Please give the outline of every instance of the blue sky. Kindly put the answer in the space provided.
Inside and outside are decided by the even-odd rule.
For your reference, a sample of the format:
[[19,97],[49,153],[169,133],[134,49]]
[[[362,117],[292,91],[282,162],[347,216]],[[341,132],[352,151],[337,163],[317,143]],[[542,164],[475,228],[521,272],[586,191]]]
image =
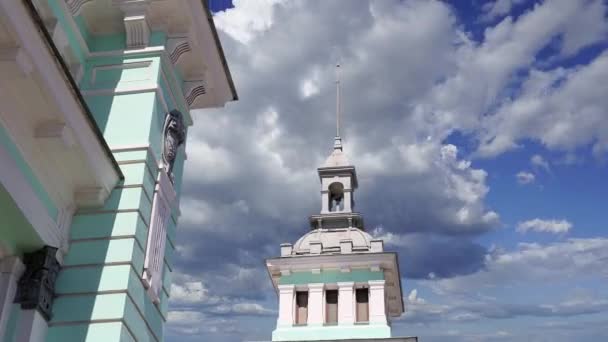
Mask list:
[[167,341],[268,341],[276,321],[276,299],[262,259],[277,256],[281,242],[294,242],[307,231],[308,216],[319,212],[320,200],[316,169],[331,150],[334,127],[334,62],[340,58],[343,68],[343,135],[346,151],[358,172],[357,208],[365,217],[367,231],[385,240],[386,249],[399,252],[406,314],[393,322],[394,335],[416,335],[425,341],[608,341],[608,241],[605,216],[608,181],[608,2],[599,0],[499,1],[298,1],[294,0],[232,1],[209,1],[240,99],[221,109],[196,112],[187,143],[188,156],[169,323],[166,332]]

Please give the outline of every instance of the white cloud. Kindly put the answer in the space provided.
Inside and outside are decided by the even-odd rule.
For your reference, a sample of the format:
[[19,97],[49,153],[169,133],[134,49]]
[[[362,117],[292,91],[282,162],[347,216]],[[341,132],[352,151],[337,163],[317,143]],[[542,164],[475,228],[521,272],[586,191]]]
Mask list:
[[484,267],[477,272],[467,275],[441,279],[427,283],[438,293],[445,295],[458,293],[462,294],[469,293],[473,288],[478,291],[534,282],[557,282],[588,277],[603,278],[608,277],[608,239],[602,238],[591,238],[587,239],[572,239],[548,244],[526,243],[520,243],[516,250],[510,251],[496,249],[487,255]]
[[489,21],[505,15],[509,13],[514,6],[520,4],[526,0],[497,0],[493,2],[489,2],[483,5],[483,11],[486,13],[481,17],[485,21]]
[[264,307],[258,303],[251,303],[244,302],[238,303],[221,305],[211,308],[210,312],[222,314],[248,315],[257,316],[272,316],[277,314],[276,310],[271,310]]
[[534,182],[535,180],[535,175],[532,173],[524,171],[521,171],[516,174],[516,176],[517,182],[520,184],[529,184]]
[[[490,253],[476,241],[480,235],[500,225],[500,215],[486,204],[490,175],[475,162],[474,156],[491,157],[526,145],[525,140],[539,142],[552,152],[560,149],[573,156],[577,147],[592,145],[597,156],[608,151],[607,101],[608,57],[605,53],[584,64],[565,68],[553,67],[561,59],[603,39],[605,5],[600,1],[560,0],[540,2],[518,18],[508,16],[485,28],[481,36],[464,31],[467,26],[445,2],[409,0],[364,2],[344,1],[234,1],[235,8],[218,14],[216,21],[240,100],[218,110],[194,111],[187,146],[189,157],[182,194],[178,270],[187,270],[193,277],[176,281],[173,320],[189,322],[188,330],[201,320],[200,332],[239,326],[226,318],[236,315],[265,315],[271,308],[266,296],[274,296],[260,259],[277,254],[279,242],[294,241],[306,231],[307,215],[319,212],[319,185],[315,170],[331,150],[335,116],[334,61],[343,58],[343,134],[345,150],[357,168],[360,188],[356,192],[357,206],[369,224],[387,227],[378,233],[407,261],[402,272],[416,279],[431,279],[439,290],[468,293],[477,286],[494,287],[532,279],[561,279],[564,273],[581,277],[594,272],[607,274],[601,263],[592,260],[605,258],[606,243],[592,240],[567,240],[554,245],[519,245],[515,251],[494,250]],[[452,321],[468,321],[484,314],[473,310],[454,311],[425,301],[430,312],[447,312]],[[470,134],[474,151],[446,143],[446,139],[454,132]],[[486,9],[507,16],[505,1],[497,1]],[[407,296],[422,310],[421,287]],[[551,165],[545,160],[547,167],[531,162],[530,170],[538,177]],[[539,51],[556,51],[550,61],[539,59]],[[222,338],[207,340],[232,341],[236,337]],[[242,336],[252,336],[250,328]]]
[[550,172],[550,167],[549,162],[544,159],[541,155],[536,154],[531,157],[530,162],[533,167],[537,168],[541,168],[546,171]]
[[557,234],[563,234],[569,232],[572,227],[572,223],[566,220],[545,220],[536,218],[531,220],[520,222],[517,227],[517,231],[521,233],[525,233],[530,231],[535,232],[541,232]]
[[280,0],[258,0],[254,1],[242,0],[233,0],[234,7],[215,14],[214,21],[219,29],[229,34],[235,39],[243,43],[247,43],[257,36],[270,28],[273,22],[273,9],[274,5],[284,1]]
[[209,297],[209,291],[202,282],[198,281],[189,281],[182,284],[175,282],[171,285],[171,295],[170,300],[172,304],[195,304],[214,303],[218,302],[219,298],[215,297]]

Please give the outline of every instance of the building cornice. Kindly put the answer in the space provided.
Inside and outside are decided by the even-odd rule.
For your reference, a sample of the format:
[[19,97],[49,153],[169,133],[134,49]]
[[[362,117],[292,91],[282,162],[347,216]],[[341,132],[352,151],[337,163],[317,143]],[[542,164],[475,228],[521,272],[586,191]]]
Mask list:
[[124,176],[107,143],[102,133],[97,125],[89,108],[84,99],[76,82],[72,76],[69,69],[53,41],[42,19],[31,1],[32,0],[24,1],[30,17],[37,27],[51,54],[55,57],[57,63],[61,69],[64,77],[73,94],[87,121],[88,126],[90,127],[112,165],[120,180],[124,180]]
[[227,61],[219,38],[211,12],[207,4],[207,0],[200,0],[206,13],[211,30],[216,46],[218,50],[220,59],[227,77],[228,83],[231,90],[234,102],[238,100],[238,96],[232,77],[231,73],[229,69]]

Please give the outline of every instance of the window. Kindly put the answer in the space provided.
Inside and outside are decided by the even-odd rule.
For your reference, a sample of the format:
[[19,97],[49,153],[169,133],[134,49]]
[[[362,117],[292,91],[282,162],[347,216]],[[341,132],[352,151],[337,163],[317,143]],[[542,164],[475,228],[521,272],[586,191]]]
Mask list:
[[356,289],[356,322],[369,322],[369,288],[362,288],[360,289]]
[[327,290],[325,295],[326,303],[326,323],[331,324],[336,324],[338,321],[338,290]]
[[303,325],[307,323],[308,298],[308,292],[302,291],[296,291],[296,318],[295,323],[299,325]]
[[344,187],[341,183],[332,183],[329,187],[329,208],[328,208],[330,212],[338,212],[344,210]]
[[162,276],[164,264],[164,257],[167,225],[171,215],[171,208],[175,201],[176,195],[171,182],[165,171],[161,170],[159,174],[153,201],[149,232],[148,233],[144,263],[143,281],[149,295],[154,303],[160,303],[160,293],[162,290]]

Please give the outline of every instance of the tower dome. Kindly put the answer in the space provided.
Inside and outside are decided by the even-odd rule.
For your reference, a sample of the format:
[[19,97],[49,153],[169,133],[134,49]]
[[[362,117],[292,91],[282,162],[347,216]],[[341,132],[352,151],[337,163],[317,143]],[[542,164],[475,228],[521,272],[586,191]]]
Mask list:
[[[404,310],[400,273],[396,253],[384,251],[382,240],[375,239],[365,231],[362,215],[355,211],[354,193],[358,186],[356,169],[348,160],[343,150],[342,140],[339,134],[339,98],[338,94],[337,109],[337,127],[333,150],[322,166],[317,169],[321,185],[321,213],[309,216],[310,230],[294,243],[282,243],[280,257],[266,259],[266,265],[279,299],[277,326],[272,335],[272,341],[381,341],[404,342],[416,341],[416,338],[391,338],[391,317],[399,317]],[[336,88],[339,94],[339,80]]]

